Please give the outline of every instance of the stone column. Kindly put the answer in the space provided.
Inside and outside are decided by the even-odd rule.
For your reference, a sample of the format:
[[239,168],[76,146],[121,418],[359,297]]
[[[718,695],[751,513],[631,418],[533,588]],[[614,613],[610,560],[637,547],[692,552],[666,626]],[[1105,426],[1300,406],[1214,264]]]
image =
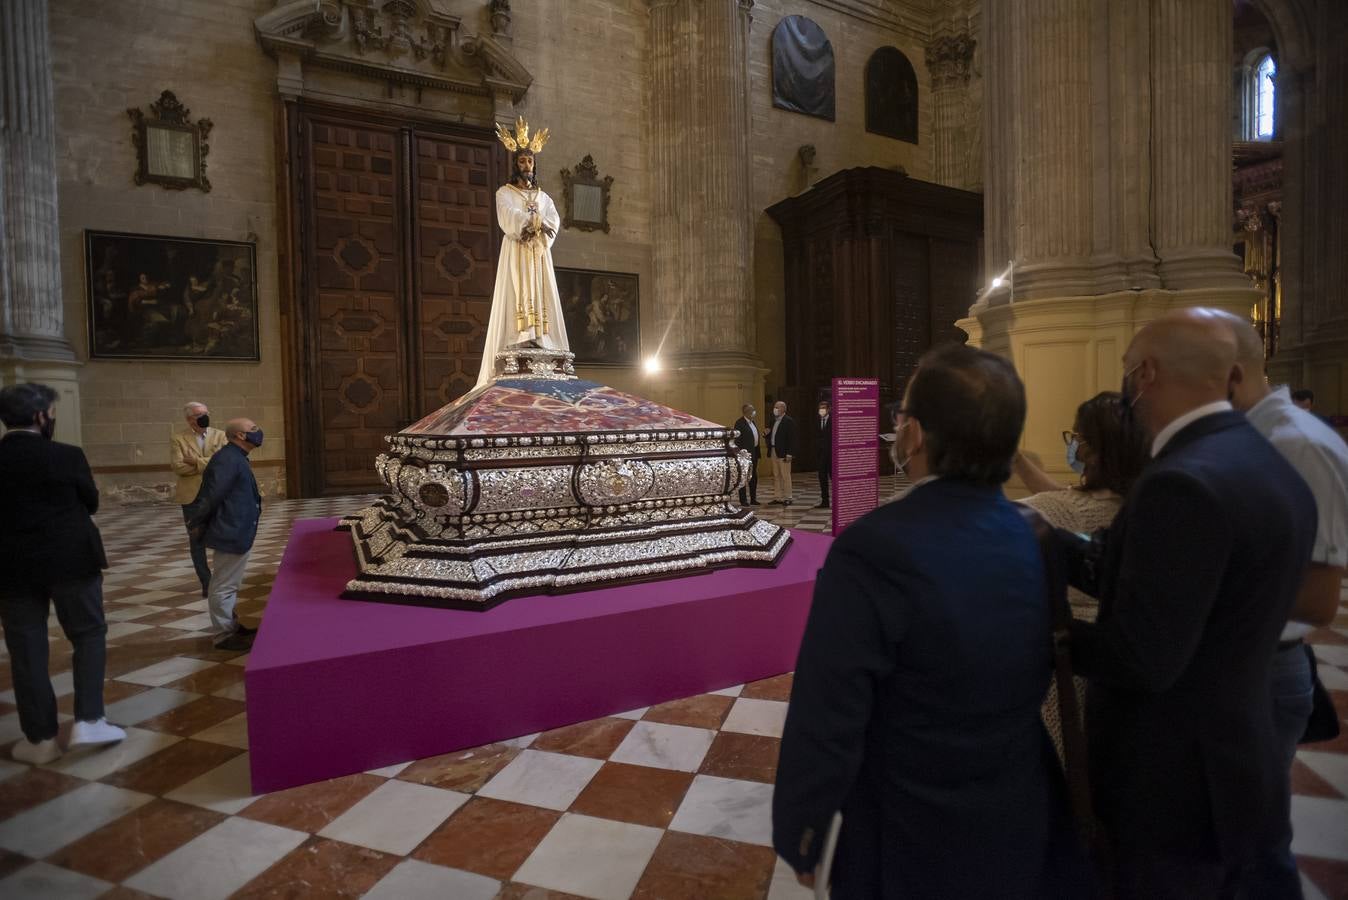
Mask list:
[[951,187],[966,188],[971,181],[963,163],[968,156],[963,146],[966,97],[976,40],[966,33],[938,36],[925,49],[925,62],[930,73],[933,111],[933,157],[934,181]]
[[74,352],[65,337],[59,246],[53,91],[49,44],[47,0],[6,0],[0,4],[0,256],[0,385],[30,380],[45,382],[61,393],[60,439],[79,443],[79,395]]
[[738,405],[761,394],[764,370],[756,355],[752,277],[753,235],[750,196],[748,37],[752,0],[651,0],[651,110],[649,139],[653,192],[653,304],[661,337],[658,349],[663,371],[647,392],[664,391],[663,398],[698,414],[729,422],[738,416]]
[[1231,57],[1233,18],[1230,0],[1154,0],[1152,7],[1152,131],[1154,240],[1162,282],[1167,289],[1248,289],[1250,285],[1232,251],[1231,228],[1232,192],[1231,167]]

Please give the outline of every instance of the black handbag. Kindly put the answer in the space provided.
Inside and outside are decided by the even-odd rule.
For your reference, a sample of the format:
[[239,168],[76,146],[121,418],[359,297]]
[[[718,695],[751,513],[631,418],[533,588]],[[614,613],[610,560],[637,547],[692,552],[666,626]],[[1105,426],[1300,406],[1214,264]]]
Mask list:
[[1303,649],[1307,656],[1312,674],[1313,690],[1313,706],[1306,728],[1298,743],[1304,744],[1321,742],[1331,740],[1339,736],[1341,729],[1340,718],[1329,693],[1318,677],[1317,661],[1312,648],[1309,644],[1303,642]]

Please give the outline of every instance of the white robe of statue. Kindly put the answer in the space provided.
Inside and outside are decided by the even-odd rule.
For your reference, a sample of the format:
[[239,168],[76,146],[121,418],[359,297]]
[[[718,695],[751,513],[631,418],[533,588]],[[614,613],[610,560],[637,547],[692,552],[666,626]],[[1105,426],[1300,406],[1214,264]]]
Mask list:
[[[552,198],[539,189],[524,189],[507,183],[496,192],[497,221],[504,234],[501,246],[489,324],[476,388],[487,384],[495,373],[495,354],[512,346],[531,341],[546,349],[569,350],[568,342],[550,249],[560,228],[560,218]],[[532,224],[534,231],[532,239],[521,239],[522,231]],[[542,227],[550,229],[551,237]]]

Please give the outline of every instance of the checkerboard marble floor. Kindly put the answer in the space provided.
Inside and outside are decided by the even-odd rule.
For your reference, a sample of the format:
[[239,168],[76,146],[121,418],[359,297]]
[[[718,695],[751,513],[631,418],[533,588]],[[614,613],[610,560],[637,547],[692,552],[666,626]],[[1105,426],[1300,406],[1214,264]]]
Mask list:
[[[7,660],[0,670],[0,897],[214,898],[218,897],[529,898],[808,898],[770,849],[771,787],[791,679],[785,675],[551,731],[258,797],[249,795],[243,656],[213,650],[176,506],[109,509],[98,517],[113,566],[106,575],[105,596],[109,623],[108,716],[128,728],[128,740],[114,747],[76,752],[36,769],[10,761],[8,749],[19,736]],[[1296,842],[1308,898],[1348,898],[1348,733],[1299,754],[1294,773]],[[293,519],[353,512],[370,498],[269,502],[238,609],[247,622],[261,617]],[[761,515],[790,527],[826,531],[829,511],[817,509],[817,481],[809,473],[796,477],[794,506],[774,506],[770,478],[760,486]],[[1321,675],[1342,712],[1348,712],[1348,614],[1345,607],[1334,627],[1313,634]],[[52,672],[65,726],[71,714],[70,651],[52,619]]]

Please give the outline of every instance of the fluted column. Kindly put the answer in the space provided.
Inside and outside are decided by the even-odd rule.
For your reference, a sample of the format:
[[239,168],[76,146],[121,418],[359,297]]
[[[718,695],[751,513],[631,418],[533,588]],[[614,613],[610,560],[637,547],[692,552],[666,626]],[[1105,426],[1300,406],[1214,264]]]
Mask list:
[[1011,68],[1017,121],[1014,149],[1015,183],[1014,227],[1016,254],[1015,292],[1017,299],[1086,294],[1091,291],[1091,218],[1090,37],[1089,4],[1076,0],[1026,0],[1010,7]]
[[6,0],[0,4],[0,175],[3,179],[3,193],[0,197],[0,359],[74,359],[64,335],[59,246],[52,78],[49,49],[47,0]]
[[964,163],[967,153],[963,145],[964,108],[976,41],[968,34],[938,36],[925,48],[925,59],[931,78],[933,117],[933,159],[934,181],[947,186],[962,188],[967,187],[969,179]]
[[1153,202],[1154,240],[1163,286],[1176,290],[1195,288],[1250,288],[1231,247],[1231,86],[1232,8],[1229,0],[1152,0],[1152,141],[1155,189]]

